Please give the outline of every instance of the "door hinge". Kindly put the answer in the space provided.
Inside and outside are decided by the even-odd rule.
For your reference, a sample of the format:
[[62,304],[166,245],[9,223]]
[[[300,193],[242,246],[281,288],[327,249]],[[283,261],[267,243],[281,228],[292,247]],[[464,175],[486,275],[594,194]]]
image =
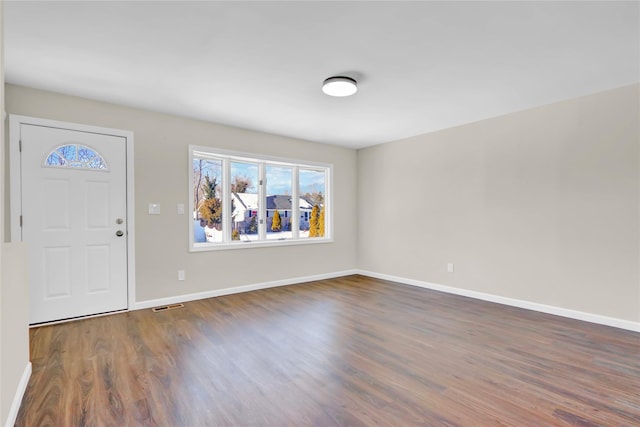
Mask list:
[[259,180],[259,185],[262,186],[263,184],[263,180]]
[[19,152],[22,152],[22,142],[20,138],[19,143]]
[[23,217],[21,214],[19,218],[20,227],[24,226],[23,225]]

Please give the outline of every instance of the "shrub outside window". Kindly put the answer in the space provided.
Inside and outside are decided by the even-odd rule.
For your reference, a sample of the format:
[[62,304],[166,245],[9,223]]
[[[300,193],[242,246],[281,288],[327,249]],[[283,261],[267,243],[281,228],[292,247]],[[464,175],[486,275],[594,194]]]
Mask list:
[[331,225],[331,187],[332,165],[256,155],[205,147],[189,146],[190,175],[190,251],[229,249],[248,247],[316,243],[332,242]]

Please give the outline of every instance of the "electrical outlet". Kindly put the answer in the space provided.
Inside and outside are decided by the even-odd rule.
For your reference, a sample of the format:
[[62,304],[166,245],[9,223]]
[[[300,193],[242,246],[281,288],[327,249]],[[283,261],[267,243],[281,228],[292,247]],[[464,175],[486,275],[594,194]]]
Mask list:
[[447,270],[449,273],[453,273],[454,271],[454,264],[452,263],[448,263],[447,266]]
[[180,281],[184,281],[186,276],[185,275],[185,271],[183,270],[178,270],[178,280]]
[[181,203],[178,203],[177,206],[177,211],[176,211],[178,215],[182,215],[185,214],[185,205]]

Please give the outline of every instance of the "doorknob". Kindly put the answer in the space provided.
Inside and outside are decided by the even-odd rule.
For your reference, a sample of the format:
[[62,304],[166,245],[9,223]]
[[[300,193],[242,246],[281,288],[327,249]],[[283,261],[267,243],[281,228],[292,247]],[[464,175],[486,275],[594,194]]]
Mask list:
[[120,237],[124,235],[124,232],[121,230],[117,230],[116,232],[116,236]]

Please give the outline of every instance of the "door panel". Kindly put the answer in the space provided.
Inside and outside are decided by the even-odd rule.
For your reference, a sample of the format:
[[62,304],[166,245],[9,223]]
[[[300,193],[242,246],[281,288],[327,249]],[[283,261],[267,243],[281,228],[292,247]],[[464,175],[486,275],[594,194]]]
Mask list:
[[43,250],[43,258],[42,262],[43,274],[43,283],[45,299],[68,297],[72,296],[71,285],[71,247],[45,247]]
[[107,292],[111,289],[109,285],[110,279],[110,249],[108,245],[92,245],[87,247],[86,256],[87,254],[87,292],[91,294],[101,292]]
[[[118,310],[127,309],[126,163],[126,140],[122,137],[33,125],[22,124],[20,129],[22,145],[21,159],[22,203],[22,239],[29,246],[30,282],[30,320],[32,324]],[[124,231],[122,236],[115,235],[118,230]],[[124,219],[122,224],[116,223],[119,218]]]
[[101,208],[109,204],[109,185],[101,182],[88,181],[85,186],[85,208],[87,224],[87,229],[92,230],[104,230],[109,228],[108,210]]
[[44,227],[43,231],[52,231],[56,230],[65,231],[69,231],[70,224],[69,199],[69,180],[60,180],[48,179],[42,181],[43,189],[43,208],[48,214],[44,216]]

